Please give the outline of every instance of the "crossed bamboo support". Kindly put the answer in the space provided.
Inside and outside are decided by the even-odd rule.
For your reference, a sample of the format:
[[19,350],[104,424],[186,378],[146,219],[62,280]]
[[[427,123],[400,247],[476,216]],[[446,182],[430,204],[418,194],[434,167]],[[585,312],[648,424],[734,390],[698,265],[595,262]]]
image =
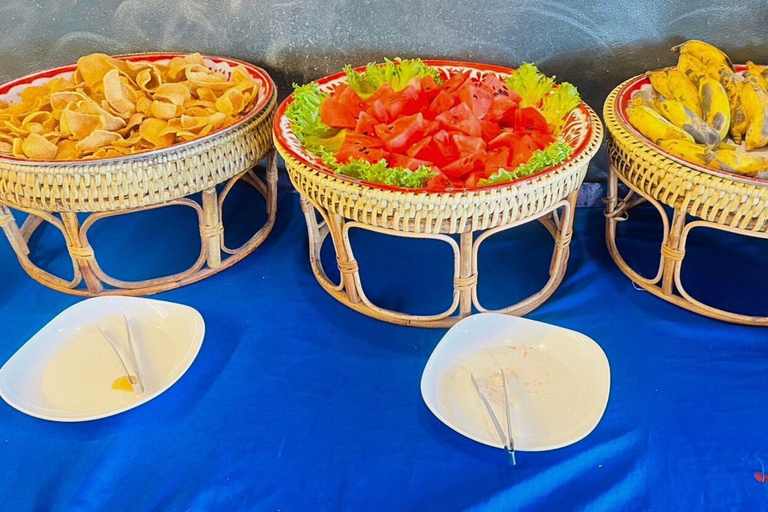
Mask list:
[[[357,311],[371,317],[397,324],[424,327],[448,327],[476,311],[483,312],[491,311],[513,315],[523,315],[537,308],[552,295],[564,278],[569,254],[576,200],[578,195],[578,189],[562,200],[535,215],[482,231],[473,231],[470,226],[459,234],[459,241],[443,233],[411,232],[385,228],[353,220],[331,212],[306,197],[300,198],[308,229],[310,263],[317,280],[326,291],[340,302]],[[453,279],[453,299],[449,309],[434,315],[414,315],[383,308],[373,303],[366,295],[349,235],[351,229],[363,229],[397,237],[441,240],[452,248],[454,258]],[[549,278],[543,289],[520,302],[498,310],[491,310],[483,307],[478,296],[478,254],[480,245],[490,237],[498,233],[527,223],[534,220],[540,221],[556,241],[550,265]],[[337,285],[328,277],[321,260],[321,249],[329,234],[333,245],[341,278]]]
[[[277,169],[276,154],[273,148],[267,155],[266,182],[262,181],[251,168],[229,179],[219,192],[215,184],[203,191],[200,203],[188,197],[180,198],[149,206],[91,213],[81,222],[77,212],[71,211],[57,213],[14,205],[13,208],[28,214],[23,224],[19,227],[8,205],[0,204],[0,226],[8,239],[23,269],[33,278],[42,284],[59,291],[80,296],[117,295],[144,295],[162,292],[196,282],[231,266],[255,250],[266,238],[274,227],[277,205]],[[189,269],[173,275],[137,281],[125,281],[111,277],[102,270],[88,238],[88,233],[93,224],[103,218],[177,205],[191,207],[197,213],[201,242],[201,251],[195,263]],[[238,248],[230,248],[225,245],[222,212],[224,201],[234,185],[239,182],[249,185],[266,199],[267,221],[248,241]],[[31,236],[44,223],[48,223],[61,231],[66,242],[66,249],[72,261],[74,274],[72,280],[66,280],[39,267],[31,261],[30,254],[34,249],[29,244]]]
[[[699,219],[689,221],[686,212],[688,206],[684,201],[672,208],[673,212],[671,221],[664,206],[619,173],[614,165],[609,167],[608,188],[605,214],[606,220],[606,240],[609,252],[616,264],[636,285],[662,299],[696,313],[712,318],[740,324],[758,326],[768,326],[768,317],[753,316],[730,312],[708,305],[692,297],[684,288],[681,277],[681,269],[686,256],[686,244],[690,232],[697,228],[709,228],[764,239],[768,239],[768,233],[756,231],[726,224]],[[663,237],[660,249],[658,270],[655,276],[649,278],[641,275],[628,264],[619,251],[617,244],[617,227],[620,222],[627,220],[631,209],[646,202],[654,206],[661,216],[663,227]],[[619,194],[619,183],[625,184],[629,191],[621,198]]]

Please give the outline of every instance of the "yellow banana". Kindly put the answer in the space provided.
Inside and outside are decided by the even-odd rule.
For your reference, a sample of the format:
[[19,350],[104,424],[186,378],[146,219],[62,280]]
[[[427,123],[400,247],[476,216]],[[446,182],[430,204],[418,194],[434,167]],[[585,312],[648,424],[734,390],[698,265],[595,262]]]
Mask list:
[[728,95],[731,114],[730,133],[736,145],[741,143],[747,131],[749,124],[746,114],[743,108],[741,97],[742,90],[744,86],[743,80],[737,75],[730,71],[722,70],[720,76],[720,81]]
[[681,53],[679,57],[677,68],[679,70],[688,76],[695,85],[698,85],[700,80],[705,77],[710,75],[708,68],[697,58],[690,54],[686,53]]
[[659,146],[674,155],[686,160],[700,165],[707,166],[712,159],[712,151],[707,147],[703,145],[687,142],[689,141],[669,139],[671,140],[663,140],[659,142]]
[[689,134],[668,121],[658,113],[649,107],[635,104],[630,104],[628,108],[629,119],[633,126],[643,135],[655,143],[657,143],[662,140],[673,139],[679,139],[694,142],[693,137]]
[[729,57],[719,49],[705,42],[697,40],[690,40],[672,48],[673,51],[681,54],[688,54],[698,59],[708,68],[714,68],[718,71],[724,67],[733,71],[733,65]]
[[762,147],[768,144],[768,94],[759,85],[753,77],[746,81],[742,90],[741,97],[742,103],[748,122],[748,128],[746,134],[746,150],[750,150]]
[[749,75],[754,77],[759,85],[765,90],[768,91],[768,70],[764,67],[757,65],[750,61],[747,64],[747,71]]
[[724,140],[729,131],[731,120],[731,114],[729,98],[725,89],[719,81],[709,77],[705,77],[699,83],[699,92],[704,118],[704,119],[719,135],[720,140]]
[[[716,146],[721,140],[719,133],[702,119],[694,113],[682,103],[678,101],[665,98],[659,95],[654,95],[653,102],[656,111],[673,124],[692,136],[696,142],[712,146]],[[726,99],[726,108],[727,106],[727,97]]]
[[731,150],[719,150],[713,153],[714,158],[710,165],[722,171],[731,172],[740,174],[753,176],[761,172],[768,171],[768,159]]
[[667,84],[672,95],[665,97],[674,99],[682,103],[698,116],[703,118],[703,114],[698,89],[688,77],[682,72],[676,69],[670,69],[667,73]]
[[651,71],[646,73],[646,75],[649,79],[654,90],[666,98],[673,98],[672,92],[668,83],[668,76],[666,70],[662,70],[658,71]]

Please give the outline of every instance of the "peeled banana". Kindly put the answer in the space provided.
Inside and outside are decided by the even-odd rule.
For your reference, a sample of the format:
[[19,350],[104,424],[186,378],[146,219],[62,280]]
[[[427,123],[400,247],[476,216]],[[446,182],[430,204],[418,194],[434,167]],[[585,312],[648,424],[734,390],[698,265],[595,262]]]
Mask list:
[[[711,126],[682,103],[678,101],[665,98],[659,95],[655,95],[653,99],[653,104],[657,112],[673,124],[692,136],[696,142],[710,146],[716,146],[721,140],[719,133]],[[728,108],[726,96],[726,110]]]
[[719,140],[724,140],[729,131],[731,119],[731,112],[729,98],[725,89],[719,81],[709,77],[699,80],[699,94],[705,121],[719,134]]
[[742,105],[741,94],[744,85],[742,78],[730,71],[726,70],[721,70],[720,77],[720,82],[724,87],[728,95],[731,113],[730,133],[735,143],[741,144],[749,125],[747,117]]
[[706,68],[713,68],[718,71],[724,68],[733,71],[734,67],[730,59],[726,54],[716,47],[702,41],[696,40],[691,40],[683,43],[672,48],[673,51],[681,55],[686,54],[693,56],[703,63]]
[[713,158],[713,152],[705,146],[699,144],[691,143],[687,141],[670,139],[658,142],[659,146],[676,156],[700,165],[707,166]]
[[698,89],[688,77],[682,72],[676,69],[670,69],[667,73],[667,83],[672,95],[665,97],[670,97],[682,103],[698,116],[703,118],[703,113]]
[[748,128],[746,134],[746,148],[748,151],[753,149],[760,148],[768,144],[768,94],[764,91],[752,76],[744,85],[741,95],[742,104],[748,121]]
[[633,104],[630,104],[628,108],[628,114],[631,124],[646,137],[655,143],[663,140],[674,139],[684,140],[693,143],[695,142],[692,136],[680,128],[671,123],[654,110],[646,106]]
[[753,176],[761,172],[768,170],[768,159],[731,150],[719,150],[713,153],[713,159],[710,164],[714,167],[722,171],[731,172],[746,175]]

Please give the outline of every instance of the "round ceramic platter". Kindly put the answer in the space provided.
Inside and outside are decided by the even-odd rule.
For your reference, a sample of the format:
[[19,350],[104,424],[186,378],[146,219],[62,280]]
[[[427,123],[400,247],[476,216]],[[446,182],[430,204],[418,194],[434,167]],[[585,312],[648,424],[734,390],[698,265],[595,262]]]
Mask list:
[[[623,127],[645,143],[668,158],[691,168],[731,180],[740,181],[755,185],[768,185],[768,172],[764,172],[752,177],[709,168],[672,154],[648,139],[643,135],[629,122],[628,107],[633,96],[640,91],[652,91],[650,80],[646,75],[639,75],[625,84],[619,92],[615,104],[618,118]],[[749,152],[749,154],[768,158],[768,147],[764,147]],[[735,65],[735,71],[740,74],[746,71],[746,65]],[[741,143],[740,148],[746,153],[745,142]],[[732,140],[728,138],[728,143],[733,144]]]
[[[222,128],[207,135],[190,141],[178,143],[168,147],[155,150],[150,150],[125,156],[100,159],[90,159],[86,161],[90,164],[105,161],[138,158],[179,150],[184,147],[190,146],[219,135],[225,131],[231,131],[242,125],[255,116],[268,104],[270,99],[275,93],[275,86],[266,71],[252,64],[235,59],[215,56],[205,57],[204,62],[209,69],[221,72],[229,78],[237,66],[243,66],[251,76],[254,81],[261,83],[258,101],[251,110],[232,125]],[[70,79],[77,67],[77,63],[37,72],[0,85],[0,100],[10,103],[19,103],[21,91],[31,86],[44,84],[55,78]],[[118,59],[129,61],[147,61],[159,64],[168,64],[173,57],[182,57],[189,54],[183,53],[165,53],[148,53],[113,56]],[[43,163],[54,166],[63,166],[72,165],[73,161],[41,161],[4,155],[0,155],[0,160],[16,163],[38,164]]]
[[522,451],[543,451],[567,446],[584,438],[597,426],[606,408],[610,389],[610,369],[606,355],[593,340],[578,332],[522,318],[492,313],[485,313],[468,317],[451,328],[434,350],[423,372],[421,390],[425,403],[437,418],[457,432],[480,443],[499,448],[504,446],[471,380],[470,373],[474,374],[502,426],[506,427],[501,369],[506,373],[511,407],[511,429],[516,449]]
[[[149,299],[113,296],[89,299],[78,303],[62,312],[36,334],[12,356],[0,370],[0,396],[11,406],[26,414],[46,420],[66,422],[88,421],[107,417],[132,409],[156,397],[172,386],[190,367],[201,347],[205,329],[201,315],[191,307]],[[125,374],[120,360],[99,332],[98,327],[114,342],[132,374],[124,316],[130,322],[137,362],[145,389],[141,395],[113,387]]]
[[[528,177],[517,180],[511,183],[505,183],[488,187],[468,189],[449,189],[450,192],[473,191],[506,187],[546,174],[560,168],[575,159],[588,148],[593,132],[592,118],[587,106],[582,102],[567,118],[560,138],[570,145],[574,150],[570,158],[562,163]],[[285,115],[287,106],[294,100],[291,94],[278,108],[274,122],[274,131],[277,141],[298,161],[308,167],[344,180],[358,183],[359,180],[336,174],[322,163],[321,158],[307,151],[298,140],[291,128],[291,122]],[[502,79],[514,73],[514,69],[487,64],[472,63],[438,60],[425,60],[424,63],[439,70],[445,80],[454,74],[465,72],[475,79],[490,74],[494,74]],[[315,81],[318,85],[321,91],[332,93],[339,85],[347,82],[346,73],[340,72]],[[406,189],[364,182],[371,187],[419,192],[424,189]],[[360,72],[365,71],[365,66],[355,68]]]

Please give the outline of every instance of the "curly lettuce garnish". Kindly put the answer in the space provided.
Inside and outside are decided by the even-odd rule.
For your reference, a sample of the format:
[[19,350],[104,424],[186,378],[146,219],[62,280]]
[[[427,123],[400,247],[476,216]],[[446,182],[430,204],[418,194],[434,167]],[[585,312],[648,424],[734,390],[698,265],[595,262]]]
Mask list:
[[563,122],[568,113],[569,113],[579,105],[581,101],[580,96],[575,86],[567,82],[563,82],[549,94],[544,97],[542,101],[541,112],[544,116],[549,124],[553,125],[555,134],[559,133],[562,127]]
[[409,169],[388,167],[386,160],[373,163],[363,160],[350,159],[346,164],[339,164],[333,155],[326,152],[322,155],[324,163],[336,173],[342,175],[362,181],[373,183],[405,188],[423,188],[430,178],[438,174],[430,168],[425,166],[420,166],[415,172]]
[[303,86],[294,85],[293,101],[286,107],[286,117],[292,121],[291,126],[292,130],[301,144],[311,152],[318,153],[322,150],[335,151],[340,147],[347,130],[341,130],[329,127],[320,118],[320,105],[330,94],[321,91],[316,83],[310,83]]
[[538,107],[545,95],[553,89],[554,85],[554,77],[549,78],[540,72],[536,66],[530,63],[524,63],[518,70],[506,79],[506,84],[522,98],[520,105],[522,107]]
[[555,165],[561,163],[571,156],[573,150],[568,144],[562,141],[556,141],[543,150],[535,151],[529,161],[519,166],[513,171],[508,171],[504,169],[500,169],[495,173],[488,177],[479,181],[477,186],[483,186],[494,185],[508,182],[535,174]]
[[396,58],[392,61],[386,58],[384,64],[369,63],[363,73],[354,70],[350,64],[344,68],[349,86],[356,91],[361,98],[365,100],[378,90],[385,83],[389,83],[395,92],[404,89],[410,80],[416,77],[432,76],[439,85],[440,81],[440,72],[435,68],[429,67],[420,59],[405,59]]

